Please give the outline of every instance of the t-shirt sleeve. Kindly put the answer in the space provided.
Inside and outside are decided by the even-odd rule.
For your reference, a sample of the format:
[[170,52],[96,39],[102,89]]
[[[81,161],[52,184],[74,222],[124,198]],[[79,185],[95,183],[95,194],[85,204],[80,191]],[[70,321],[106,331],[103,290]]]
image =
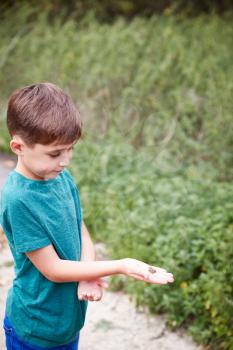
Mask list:
[[52,243],[51,242],[47,234],[40,221],[39,213],[23,201],[19,199],[14,199],[9,205],[7,210],[10,229],[12,236],[12,241],[14,245],[17,252],[23,253],[35,250],[46,246]]

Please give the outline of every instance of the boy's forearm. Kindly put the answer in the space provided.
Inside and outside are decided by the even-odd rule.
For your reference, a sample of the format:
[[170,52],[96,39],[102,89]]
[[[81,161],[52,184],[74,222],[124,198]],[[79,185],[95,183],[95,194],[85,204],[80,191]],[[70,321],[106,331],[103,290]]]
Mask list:
[[50,270],[50,275],[46,277],[54,282],[59,282],[57,283],[66,282],[71,282],[86,281],[95,279],[101,277],[117,274],[121,274],[123,270],[123,264],[122,260],[102,261],[74,261],[58,259]]

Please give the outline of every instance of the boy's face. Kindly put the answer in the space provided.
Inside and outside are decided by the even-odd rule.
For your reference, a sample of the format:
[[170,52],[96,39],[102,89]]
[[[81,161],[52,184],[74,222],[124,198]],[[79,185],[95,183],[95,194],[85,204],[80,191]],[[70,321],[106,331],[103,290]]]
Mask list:
[[46,180],[54,178],[67,166],[68,166],[72,156],[73,147],[76,142],[68,145],[63,145],[55,143],[55,142],[48,145],[36,144],[32,147],[27,146],[20,137],[14,136],[11,142],[11,147],[12,151],[18,155],[18,163],[16,169],[18,171],[23,175],[32,179],[41,180]]

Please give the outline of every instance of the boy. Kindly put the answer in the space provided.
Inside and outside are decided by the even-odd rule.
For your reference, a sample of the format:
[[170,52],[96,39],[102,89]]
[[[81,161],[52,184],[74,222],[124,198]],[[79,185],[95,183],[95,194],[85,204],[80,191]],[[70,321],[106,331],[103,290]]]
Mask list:
[[10,97],[7,113],[7,125],[11,136],[10,147],[18,158],[17,166],[9,175],[2,192],[1,219],[0,223],[7,237],[14,260],[16,276],[7,298],[4,326],[8,350],[22,348],[26,350],[51,349],[69,350],[77,349],[79,332],[84,323],[87,301],[101,300],[102,288],[106,286],[101,277],[117,274],[124,274],[149,283],[165,284],[173,281],[173,276],[163,269],[155,268],[135,259],[125,259],[110,261],[95,261],[94,247],[82,217],[79,193],[71,175],[66,169],[72,157],[73,146],[81,136],[82,126],[79,113],[71,99],[58,87],[49,83],[40,83],[16,90]]

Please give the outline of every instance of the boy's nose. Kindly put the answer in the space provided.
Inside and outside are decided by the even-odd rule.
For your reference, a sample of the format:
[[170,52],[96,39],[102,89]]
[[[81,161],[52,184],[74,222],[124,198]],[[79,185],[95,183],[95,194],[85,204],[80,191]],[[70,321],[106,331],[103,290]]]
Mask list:
[[62,167],[64,167],[68,166],[70,161],[72,157],[72,153],[71,155],[69,151],[68,153],[61,154],[63,155],[61,156],[59,165]]
[[63,167],[70,165],[69,164],[68,158],[67,160],[65,160],[59,163],[60,166]]

